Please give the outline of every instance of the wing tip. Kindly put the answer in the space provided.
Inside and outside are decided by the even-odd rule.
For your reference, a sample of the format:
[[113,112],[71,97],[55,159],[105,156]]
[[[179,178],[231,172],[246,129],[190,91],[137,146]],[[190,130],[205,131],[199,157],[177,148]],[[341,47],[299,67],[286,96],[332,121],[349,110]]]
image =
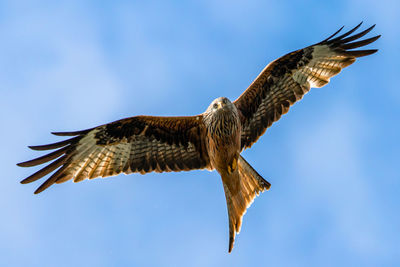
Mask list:
[[22,162],[15,164],[20,167],[30,167],[26,165],[26,162]]
[[63,132],[51,132],[51,134],[58,136],[75,136],[85,134],[92,130],[93,128],[89,129],[77,131]]
[[30,181],[25,181],[28,179],[24,179],[20,181],[20,184],[28,184],[29,182]]
[[42,192],[51,186],[55,183],[58,177],[58,172],[57,172],[50,177],[35,190],[34,193],[36,195]]
[[340,30],[338,30],[334,33],[319,43],[323,43],[328,41],[335,36],[340,32],[343,30],[344,26],[343,24],[343,26],[338,29]]
[[41,186],[35,190],[34,193],[36,195],[40,194],[42,192],[47,189],[47,187],[45,188],[41,188]]
[[363,47],[368,45],[374,42],[379,39],[382,35],[377,35],[370,38],[364,39],[362,40],[361,38],[370,32],[377,25],[374,24],[366,29],[354,34],[353,33],[361,26],[363,22],[360,22],[357,26],[345,33],[339,36],[329,40],[319,43],[323,45],[328,45],[330,48],[339,53],[357,58],[369,55],[376,53],[379,49],[352,50],[354,49]]
[[58,136],[74,136],[79,134],[76,132],[51,132],[51,134]]
[[35,195],[37,195],[44,191],[46,188],[42,189],[41,188],[40,186],[39,188],[37,188],[34,192]]
[[331,42],[342,39],[343,38],[349,35],[358,29],[363,23],[363,21],[360,22],[360,23],[350,30],[339,36],[335,37],[337,34],[343,30],[345,26],[344,25],[341,27],[333,34],[319,43],[317,44],[322,44],[326,42]]
[[379,51],[378,49],[370,49],[368,50],[358,50],[350,51],[346,51],[346,55],[347,54],[351,56],[353,56],[357,58],[366,56],[371,55]]
[[376,25],[377,24],[374,24],[368,28],[356,34],[352,35],[351,34],[355,32],[363,23],[363,21],[361,21],[358,25],[346,32],[339,36],[336,36],[337,34],[343,27],[338,31],[329,37],[317,44],[326,44],[335,45],[347,43],[360,38],[370,32]]
[[30,176],[20,181],[21,184],[27,184],[35,181],[38,179],[33,179],[32,176]]
[[30,145],[32,146],[27,146],[29,149],[34,150],[40,150],[40,147],[42,146],[38,145]]

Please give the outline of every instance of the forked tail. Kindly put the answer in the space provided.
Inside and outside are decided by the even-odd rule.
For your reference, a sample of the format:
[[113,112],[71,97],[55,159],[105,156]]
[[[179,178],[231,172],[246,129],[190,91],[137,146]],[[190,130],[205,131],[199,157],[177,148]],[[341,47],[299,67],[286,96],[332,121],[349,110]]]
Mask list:
[[269,189],[271,185],[256,172],[243,157],[239,155],[238,164],[238,169],[230,174],[221,174],[227,203],[229,220],[229,252],[233,251],[232,250],[236,233],[240,232],[242,222],[242,218],[248,208],[252,203],[255,197],[259,195],[259,193]]

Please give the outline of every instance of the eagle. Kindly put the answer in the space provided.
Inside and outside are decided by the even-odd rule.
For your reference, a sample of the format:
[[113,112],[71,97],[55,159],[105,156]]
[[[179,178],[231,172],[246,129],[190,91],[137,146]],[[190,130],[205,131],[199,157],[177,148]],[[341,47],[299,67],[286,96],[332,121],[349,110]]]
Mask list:
[[20,182],[24,184],[31,183],[52,173],[33,193],[38,194],[54,184],[59,184],[71,180],[79,182],[85,179],[113,176],[120,174],[159,172],[169,172],[188,171],[198,169],[216,170],[221,176],[227,204],[229,227],[229,241],[228,252],[232,251],[236,234],[240,232],[243,216],[257,195],[269,189],[271,185],[240,155],[242,151],[252,146],[268,128],[289,110],[290,106],[301,99],[313,87],[323,87],[344,68],[355,62],[357,58],[373,54],[377,49],[354,50],[376,41],[380,35],[366,39],[359,40],[373,29],[374,25],[358,33],[353,33],[363,24],[361,23],[349,31],[339,35],[343,27],[323,41],[287,54],[268,64],[251,84],[236,100],[232,101],[225,97],[216,98],[202,114],[194,116],[163,117],[159,116],[136,116],[119,120],[89,129],[69,132],[52,132],[58,136],[70,136],[65,140],[47,145],[29,146],[31,149],[40,151],[55,150],[48,154],[16,165],[23,167],[29,167],[52,162]]

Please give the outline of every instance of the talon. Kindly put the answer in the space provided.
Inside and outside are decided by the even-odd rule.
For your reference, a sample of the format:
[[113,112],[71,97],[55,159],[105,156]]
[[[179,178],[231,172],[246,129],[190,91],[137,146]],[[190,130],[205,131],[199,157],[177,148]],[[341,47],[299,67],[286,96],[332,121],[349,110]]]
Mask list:
[[227,168],[229,174],[235,171],[237,167],[237,158],[234,158],[231,163],[231,164],[228,165]]
[[236,170],[237,166],[237,158],[234,158],[232,162],[232,168],[231,166],[232,170]]

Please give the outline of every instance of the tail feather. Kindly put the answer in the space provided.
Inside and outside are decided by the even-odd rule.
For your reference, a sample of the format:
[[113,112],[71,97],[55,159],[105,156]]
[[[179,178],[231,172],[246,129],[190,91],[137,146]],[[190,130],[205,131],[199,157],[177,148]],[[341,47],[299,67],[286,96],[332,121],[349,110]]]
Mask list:
[[271,185],[256,172],[242,156],[239,156],[238,163],[238,168],[236,171],[229,174],[222,174],[222,179],[228,208],[229,226],[229,252],[232,251],[236,233],[240,232],[243,216],[248,208],[252,203],[255,197],[259,195],[259,193],[269,189]]

